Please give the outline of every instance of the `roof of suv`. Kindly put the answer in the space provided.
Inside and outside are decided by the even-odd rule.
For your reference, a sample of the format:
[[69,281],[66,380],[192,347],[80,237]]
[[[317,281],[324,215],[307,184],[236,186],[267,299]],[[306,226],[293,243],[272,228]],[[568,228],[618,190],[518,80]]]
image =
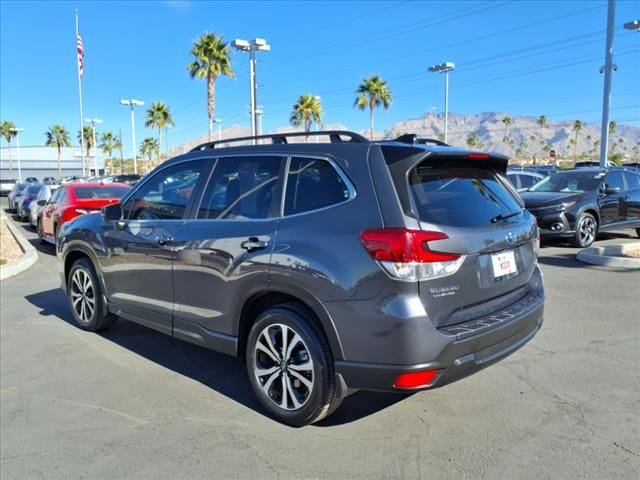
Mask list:
[[[378,145],[382,147],[403,148],[408,149],[408,154],[415,153],[420,150],[440,155],[469,155],[469,158],[482,159],[490,158],[506,165],[508,157],[502,154],[493,152],[489,154],[451,146],[438,140],[420,138],[414,134],[405,134],[395,139],[372,141],[357,133],[344,130],[332,130],[313,132],[291,132],[277,133],[252,137],[241,137],[209,142],[199,145],[183,155],[168,160],[165,164],[171,164],[191,157],[194,153],[214,150],[219,154],[240,153],[246,153],[258,151],[266,153],[281,151],[286,146],[294,147],[298,151],[313,153],[321,152],[325,153],[338,153],[345,150],[359,149],[366,150],[373,145]],[[291,144],[288,139],[303,138],[307,139],[311,137],[323,137],[329,141],[308,142],[302,140]],[[261,143],[267,141],[271,143]]]

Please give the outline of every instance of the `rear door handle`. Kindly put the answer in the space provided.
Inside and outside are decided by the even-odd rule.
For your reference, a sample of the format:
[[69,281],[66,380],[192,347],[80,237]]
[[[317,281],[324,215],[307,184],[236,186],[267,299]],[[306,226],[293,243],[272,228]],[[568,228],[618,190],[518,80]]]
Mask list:
[[157,239],[157,243],[162,246],[168,245],[166,244],[174,240],[173,237],[167,234],[163,234]]
[[266,248],[268,246],[268,242],[259,240],[257,237],[250,237],[249,239],[241,243],[241,247],[249,251],[255,250],[262,249]]

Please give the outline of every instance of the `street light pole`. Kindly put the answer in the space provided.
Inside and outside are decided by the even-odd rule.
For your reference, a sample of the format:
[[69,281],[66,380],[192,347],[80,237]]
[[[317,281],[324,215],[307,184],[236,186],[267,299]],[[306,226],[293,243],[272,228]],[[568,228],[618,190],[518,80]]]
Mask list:
[[604,74],[604,88],[601,133],[600,156],[600,166],[605,167],[607,163],[609,136],[609,125],[612,81],[612,72],[618,68],[613,62],[613,43],[615,15],[615,0],[608,0],[607,26],[605,60],[605,64],[599,71]]
[[[251,110],[251,123],[252,135],[254,138],[257,134],[258,124],[257,101],[256,63],[256,51],[260,51],[267,52],[271,50],[271,47],[264,38],[256,38],[250,41],[239,39],[235,39],[232,43],[233,47],[240,51],[249,52],[250,56],[250,88]],[[252,144],[256,145],[256,140],[254,139]]]
[[22,182],[22,176],[21,163],[20,152],[19,133],[24,131],[24,128],[11,128],[10,131],[15,133],[16,135],[16,155],[18,166],[18,178],[19,182]]
[[447,143],[448,137],[448,99],[449,83],[448,76],[449,72],[455,70],[455,64],[451,62],[445,62],[440,64],[429,67],[427,71],[438,73],[444,73],[445,79],[445,87],[444,110],[444,142]]
[[221,131],[222,119],[217,118],[213,118],[213,123],[218,125],[218,140],[220,141],[222,138]]
[[85,122],[91,124],[92,128],[92,132],[94,153],[94,176],[98,176],[97,152],[97,141],[96,134],[95,125],[103,123],[101,119],[96,118],[84,119]]
[[134,174],[137,174],[137,150],[135,136],[135,125],[134,106],[144,106],[144,101],[139,100],[135,99],[126,99],[124,100],[120,100],[120,104],[130,106],[131,110],[131,118],[132,140],[132,148],[134,168]]

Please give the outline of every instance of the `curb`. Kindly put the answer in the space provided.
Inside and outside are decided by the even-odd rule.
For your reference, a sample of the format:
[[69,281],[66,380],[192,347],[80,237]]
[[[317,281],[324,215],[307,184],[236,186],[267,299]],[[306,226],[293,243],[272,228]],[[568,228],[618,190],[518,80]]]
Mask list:
[[18,274],[26,270],[36,263],[38,258],[38,254],[36,250],[15,225],[6,215],[4,211],[0,210],[0,221],[4,222],[24,253],[21,257],[4,265],[0,266],[0,281]]
[[640,269],[640,258],[621,257],[620,254],[633,249],[640,249],[640,242],[630,242],[632,243],[612,245],[601,247],[593,247],[581,250],[576,256],[577,260],[586,263],[619,269],[631,270]]

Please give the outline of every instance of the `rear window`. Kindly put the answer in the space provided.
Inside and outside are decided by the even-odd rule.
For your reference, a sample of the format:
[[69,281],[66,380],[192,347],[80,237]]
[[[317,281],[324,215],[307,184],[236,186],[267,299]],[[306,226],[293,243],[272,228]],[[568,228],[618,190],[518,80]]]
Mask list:
[[484,169],[470,167],[444,168],[421,164],[410,171],[409,180],[410,191],[421,220],[430,223],[460,227],[470,227],[487,225],[500,215],[506,215],[523,210],[518,201],[503,185],[494,172]]
[[108,186],[79,186],[74,188],[76,199],[89,199],[112,198],[121,198],[124,194],[128,192],[129,188],[118,186]]
[[27,195],[30,196],[37,195],[42,188],[41,184],[37,186],[30,186],[27,190]]

